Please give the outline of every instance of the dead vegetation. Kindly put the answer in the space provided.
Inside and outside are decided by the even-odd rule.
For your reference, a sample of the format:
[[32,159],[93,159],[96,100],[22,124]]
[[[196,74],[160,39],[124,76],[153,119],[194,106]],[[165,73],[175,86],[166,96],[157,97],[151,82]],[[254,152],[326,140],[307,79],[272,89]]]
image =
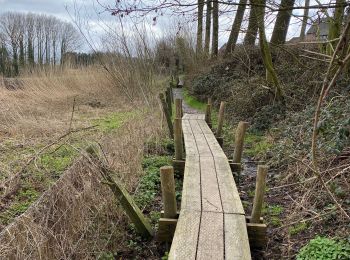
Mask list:
[[[118,252],[123,255],[130,253],[130,249],[123,253],[133,231],[108,186],[102,184],[99,169],[86,158],[84,151],[90,143],[98,144],[104,152],[110,167],[118,173],[118,177],[129,191],[134,192],[143,173],[141,165],[145,141],[152,138],[157,140],[163,135],[161,115],[156,102],[150,98],[147,106],[141,94],[134,91],[132,104],[118,83],[98,67],[79,70],[69,70],[51,75],[40,74],[16,79],[15,84],[20,84],[21,88],[9,89],[1,84],[0,91],[1,107],[0,118],[1,122],[1,170],[0,239],[1,243],[0,258],[39,259],[96,259],[108,252]],[[157,83],[152,82],[149,87],[154,88]]]

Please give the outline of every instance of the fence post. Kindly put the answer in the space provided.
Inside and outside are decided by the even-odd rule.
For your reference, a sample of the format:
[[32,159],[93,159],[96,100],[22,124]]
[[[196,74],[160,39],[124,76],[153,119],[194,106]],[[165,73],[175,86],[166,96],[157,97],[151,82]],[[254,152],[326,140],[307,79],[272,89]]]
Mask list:
[[253,208],[250,222],[253,223],[260,223],[261,211],[264,197],[265,189],[266,178],[268,170],[268,166],[264,165],[258,165],[255,194],[253,204]]
[[168,106],[168,111],[169,109],[170,116],[172,116],[172,104],[171,93],[171,89],[169,88],[167,88],[165,92],[166,96],[165,99],[166,97],[166,102]]
[[169,113],[168,107],[164,98],[164,94],[162,93],[160,93],[159,96],[162,106],[163,112],[166,118],[167,123],[169,130],[170,138],[174,138],[174,134],[173,127],[171,119],[170,111]]
[[175,160],[182,160],[183,158],[183,152],[182,133],[182,119],[180,118],[175,118],[174,121],[174,134],[175,152]]
[[175,187],[174,172],[173,167],[169,166],[165,166],[160,168],[161,189],[162,191],[162,199],[164,206],[164,218],[170,218],[175,219],[177,216],[177,209],[175,191]]
[[182,118],[182,99],[175,99],[175,118]]
[[206,107],[205,120],[210,128],[212,127],[211,118],[212,101],[211,99],[212,98],[208,98],[207,106]]
[[225,106],[225,102],[223,100],[220,105],[218,120],[218,125],[216,133],[216,137],[221,147],[223,146],[223,142],[222,131],[224,119]]
[[244,139],[245,133],[250,123],[241,121],[238,125],[236,130],[235,137],[235,144],[233,158],[233,163],[241,163],[242,153],[243,155],[243,149]]

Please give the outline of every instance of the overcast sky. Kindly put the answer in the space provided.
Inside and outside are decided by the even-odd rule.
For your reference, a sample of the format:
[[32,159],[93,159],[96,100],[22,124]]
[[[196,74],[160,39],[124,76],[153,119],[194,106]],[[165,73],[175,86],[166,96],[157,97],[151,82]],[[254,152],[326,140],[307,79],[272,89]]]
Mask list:
[[[96,0],[15,0],[0,0],[0,13],[11,11],[23,12],[42,13],[55,16],[66,21],[72,21],[71,16],[74,16],[74,11],[78,9],[81,17],[82,15],[89,24],[85,24],[92,36],[92,39],[98,44],[102,35],[104,34],[106,26],[116,24],[116,17],[111,16],[108,12],[103,13],[103,8],[98,4]],[[160,37],[169,31],[168,26],[175,23],[176,18],[163,17],[153,26],[151,21],[147,26],[147,30],[157,37]],[[220,17],[220,31],[219,46],[223,45],[227,40],[229,34],[229,30],[232,24],[232,17],[234,13]],[[288,38],[299,36],[300,26],[300,18],[293,17],[291,23],[288,33]],[[267,35],[269,36],[273,28],[275,18],[274,15],[270,15],[267,20]],[[115,0],[101,0],[103,4],[108,4],[112,5]],[[304,4],[304,0],[296,0],[296,5],[300,6]],[[303,10],[294,10],[293,14],[302,14]],[[315,0],[311,0],[311,4],[316,4]],[[78,8],[74,9],[74,3],[75,3]],[[246,19],[248,16],[248,11],[246,11]],[[325,3],[325,0],[320,1]],[[239,37],[242,39],[243,35]]]

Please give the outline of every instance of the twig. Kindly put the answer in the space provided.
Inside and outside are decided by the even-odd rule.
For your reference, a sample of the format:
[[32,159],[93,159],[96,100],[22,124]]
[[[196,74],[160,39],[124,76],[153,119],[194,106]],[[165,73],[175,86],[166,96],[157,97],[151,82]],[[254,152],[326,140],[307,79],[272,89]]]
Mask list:
[[346,37],[350,30],[350,19],[347,23],[334,52],[330,63],[328,67],[319,98],[316,108],[314,119],[311,150],[312,156],[312,160],[314,171],[313,171],[321,183],[342,214],[343,214],[349,221],[350,217],[342,207],[324,181],[319,171],[317,161],[316,155],[317,129],[318,124],[321,112],[321,108],[324,101],[330,89],[330,88],[334,86],[338,77],[344,68],[346,64],[350,59],[350,54],[348,54],[342,62],[338,62],[338,66],[339,66],[337,70],[334,74],[329,84],[328,83],[332,73],[334,70],[333,66],[337,58],[338,53],[339,53],[346,43]]

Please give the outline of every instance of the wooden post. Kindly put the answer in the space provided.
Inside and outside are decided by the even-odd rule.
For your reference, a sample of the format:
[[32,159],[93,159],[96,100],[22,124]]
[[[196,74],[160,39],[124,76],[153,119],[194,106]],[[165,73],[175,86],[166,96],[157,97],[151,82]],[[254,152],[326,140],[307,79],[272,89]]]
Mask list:
[[175,160],[182,160],[183,158],[183,152],[182,133],[182,119],[180,118],[175,118],[174,121],[174,134],[175,152]]
[[167,123],[169,130],[170,138],[174,138],[174,134],[173,127],[171,119],[171,115],[169,111],[168,112],[168,107],[164,98],[164,94],[160,92],[159,97],[161,101],[163,112],[166,118]]
[[169,109],[170,116],[172,116],[172,105],[171,92],[170,88],[167,88],[165,93],[166,95],[166,102],[168,106],[168,111]]
[[208,98],[208,102],[206,107],[205,120],[210,128],[212,127],[211,118],[211,116],[212,102],[211,98]]
[[136,231],[144,237],[148,237],[148,238],[153,236],[153,231],[151,225],[128,192],[118,180],[113,177],[113,176],[117,175],[109,169],[109,167],[103,164],[100,158],[96,147],[90,146],[85,150],[90,156],[102,172],[102,177],[104,178],[101,182],[108,185],[112,191],[114,195],[118,200],[122,206],[129,219],[134,223]]
[[169,166],[165,166],[160,168],[161,187],[162,191],[162,199],[164,206],[164,218],[170,218],[175,219],[177,216],[177,209],[175,191],[175,187],[174,172],[173,167]]
[[253,204],[253,208],[251,216],[251,223],[260,223],[261,212],[263,201],[265,190],[266,177],[267,175],[268,170],[268,166],[264,165],[258,165],[255,194]]
[[182,118],[182,99],[175,99],[175,118]]
[[241,121],[241,123],[240,121],[236,130],[235,137],[235,144],[233,158],[233,163],[241,163],[242,153],[243,155],[243,149],[244,139],[245,133],[250,123]]
[[216,133],[216,137],[221,147],[223,146],[223,142],[222,131],[224,119],[225,103],[223,100],[220,105],[218,120],[218,125]]

